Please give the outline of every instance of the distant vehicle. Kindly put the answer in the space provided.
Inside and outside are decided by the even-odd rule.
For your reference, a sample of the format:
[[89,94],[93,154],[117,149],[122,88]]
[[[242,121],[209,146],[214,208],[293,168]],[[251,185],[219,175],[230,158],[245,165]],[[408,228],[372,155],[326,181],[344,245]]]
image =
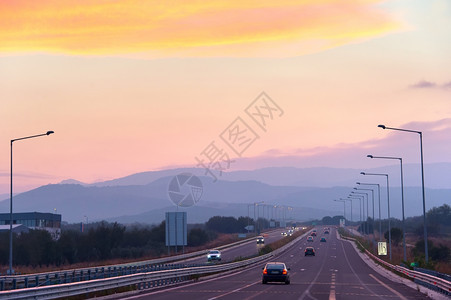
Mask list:
[[324,234],[329,234],[329,232],[330,231],[326,230],[325,229]]
[[312,236],[308,236],[307,241],[308,242],[313,242],[314,241]]
[[286,236],[287,236],[287,233],[286,232],[282,232],[281,235]]
[[313,247],[306,247],[305,250],[305,256],[315,256],[315,251]]
[[264,244],[264,237],[262,236],[258,236],[257,239],[257,244]]
[[326,238],[324,237],[323,236],[320,240],[320,242],[326,242]]
[[318,230],[314,229],[311,231],[316,233],[317,231]]
[[311,235],[312,236],[317,236],[317,233],[316,232],[312,232]]
[[290,284],[290,277],[288,272],[291,268],[287,268],[285,264],[281,262],[268,262],[263,269],[262,280],[262,284],[266,284],[268,282],[283,282],[286,284]]
[[210,250],[207,255],[207,259],[209,262],[211,261],[218,260],[216,261],[221,261],[221,252],[218,250]]

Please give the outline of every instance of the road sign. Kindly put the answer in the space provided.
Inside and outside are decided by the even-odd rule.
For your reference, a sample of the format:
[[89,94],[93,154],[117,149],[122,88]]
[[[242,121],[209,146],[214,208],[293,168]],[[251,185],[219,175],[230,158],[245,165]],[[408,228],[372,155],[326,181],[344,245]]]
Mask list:
[[386,242],[378,242],[378,255],[387,255],[387,247]]

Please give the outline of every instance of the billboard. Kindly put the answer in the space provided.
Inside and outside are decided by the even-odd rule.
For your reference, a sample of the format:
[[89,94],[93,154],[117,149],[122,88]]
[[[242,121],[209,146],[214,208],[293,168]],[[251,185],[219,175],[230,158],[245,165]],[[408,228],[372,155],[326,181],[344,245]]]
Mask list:
[[165,233],[165,238],[166,246],[187,246],[187,212],[166,212]]

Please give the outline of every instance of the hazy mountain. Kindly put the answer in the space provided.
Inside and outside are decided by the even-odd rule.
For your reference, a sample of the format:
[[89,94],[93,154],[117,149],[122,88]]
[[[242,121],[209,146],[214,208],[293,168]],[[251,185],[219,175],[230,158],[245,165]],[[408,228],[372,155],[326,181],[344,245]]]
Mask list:
[[[185,208],[179,207],[178,211],[186,211],[187,213],[188,223],[204,223],[211,217],[219,215],[224,216],[232,216],[237,218],[241,216],[248,216],[248,204],[235,204],[203,202],[193,207]],[[123,224],[140,223],[151,223],[155,224],[159,223],[165,219],[165,213],[177,211],[176,206],[169,206],[162,208],[153,210],[136,215],[122,216],[107,219],[106,221],[113,222],[118,222]],[[294,217],[304,220],[311,220],[321,218],[326,215],[336,215],[342,213],[340,210],[326,210],[295,207],[287,213],[286,220],[290,220]],[[260,207],[259,215],[271,218],[274,217],[275,211],[268,206],[264,208]],[[253,215],[253,207],[250,206],[249,215],[252,219]]]
[[[345,168],[329,168],[325,167],[307,168],[281,167],[274,167],[251,170],[225,172],[217,179],[231,181],[246,181],[253,180],[276,186],[330,187],[337,186],[347,186],[354,185],[356,181],[369,182],[383,182],[381,178],[370,176],[363,176],[359,173],[363,171],[370,173],[387,173],[390,177],[391,186],[400,186],[400,168],[399,164],[394,164],[376,168],[359,169]],[[174,169],[138,173],[117,179],[89,184],[91,186],[113,186],[136,185],[146,185],[160,178],[187,172],[200,176],[205,176],[205,170],[197,168],[180,168]],[[431,188],[451,188],[451,163],[435,163],[425,165],[425,186]],[[419,164],[404,164],[403,169],[405,186],[421,186],[421,170]]]
[[[168,185],[173,176],[165,176],[144,185],[84,186],[77,184],[57,184],[43,186],[25,193],[19,194],[14,197],[14,211],[28,211],[51,212],[56,208],[57,212],[62,214],[64,222],[79,222],[84,220],[86,215],[92,221],[106,219],[126,220],[130,222],[137,220],[146,220],[150,223],[158,223],[164,215],[169,206],[176,209],[168,199]],[[203,192],[200,202],[195,206],[187,209],[194,221],[205,220],[214,215],[247,215],[247,205],[262,201],[266,204],[292,206],[296,219],[305,220],[343,212],[343,204],[332,200],[347,196],[354,186],[325,188],[315,187],[285,186],[274,186],[257,181],[230,181],[220,180],[215,182],[209,177],[199,177],[203,185]],[[421,191],[418,187],[405,187],[406,216],[421,215],[422,211],[422,204]],[[451,189],[426,189],[427,209],[451,202]],[[400,189],[393,186],[390,190],[391,215],[400,219],[401,211]],[[381,202],[382,218],[386,217],[387,213],[385,187],[381,186]],[[0,212],[9,212],[9,201],[1,201],[0,206]],[[356,200],[353,205],[354,211],[353,215],[355,220],[359,213],[359,205]],[[350,217],[350,202],[347,206],[348,217]],[[378,212],[378,198],[376,194],[375,203]],[[370,196],[370,207],[372,203]]]

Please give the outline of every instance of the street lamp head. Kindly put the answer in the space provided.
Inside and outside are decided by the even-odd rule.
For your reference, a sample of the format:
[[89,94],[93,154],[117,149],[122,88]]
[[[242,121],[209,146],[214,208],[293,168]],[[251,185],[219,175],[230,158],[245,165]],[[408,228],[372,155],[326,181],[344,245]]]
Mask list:
[[361,183],[360,182],[356,182],[356,184],[360,185]]
[[366,175],[366,173],[364,172],[360,172],[361,175]]
[[357,190],[357,188],[355,187],[352,189]]
[[379,128],[386,129],[386,126],[384,125],[378,125]]
[[373,155],[367,155],[368,158],[373,158]]
[[47,135],[53,134],[55,132],[53,131],[47,131],[46,134]]

